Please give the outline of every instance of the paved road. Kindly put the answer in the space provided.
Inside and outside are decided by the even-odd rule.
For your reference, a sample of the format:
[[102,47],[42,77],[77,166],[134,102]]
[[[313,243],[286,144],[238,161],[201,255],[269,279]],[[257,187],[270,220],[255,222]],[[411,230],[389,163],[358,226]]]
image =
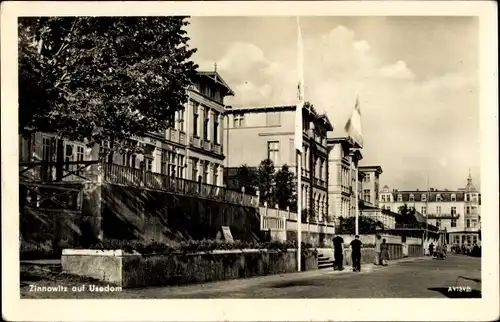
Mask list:
[[[289,279],[285,276],[280,280],[257,283],[242,281],[232,287],[222,287],[218,289],[217,284],[223,285],[225,283],[217,283],[202,286],[190,287],[183,292],[179,287],[177,294],[171,289],[157,288],[140,291],[142,296],[152,297],[185,298],[402,298],[479,297],[481,286],[480,258],[452,255],[446,260],[434,260],[426,259],[409,262],[398,263],[388,267],[376,268],[372,271],[357,273],[350,272],[342,273],[327,273],[317,276]],[[474,291],[469,293],[447,293],[449,286],[469,286]]]
[[[480,297],[481,284],[480,259],[461,255],[450,255],[447,260],[415,259],[404,262],[394,263],[387,267],[378,267],[374,268],[370,265],[363,267],[361,273],[347,272],[333,272],[333,270],[326,270],[280,275],[185,286],[151,287],[140,289],[127,289],[120,292],[94,293],[62,293],[56,294],[22,291],[23,297],[34,298],[182,298],[198,299],[217,298],[373,298],[415,298]],[[472,292],[458,292],[448,293],[448,287],[462,286],[471,288]]]

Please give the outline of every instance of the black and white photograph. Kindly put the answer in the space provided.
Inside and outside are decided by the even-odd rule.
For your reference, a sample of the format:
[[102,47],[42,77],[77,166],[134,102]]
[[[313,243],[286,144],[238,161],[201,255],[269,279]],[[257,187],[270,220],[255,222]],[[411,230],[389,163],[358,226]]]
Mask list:
[[[339,312],[358,300],[429,300],[418,304],[422,315],[442,307],[441,319],[494,320],[498,313],[498,154],[497,62],[489,57],[497,55],[496,37],[496,16],[486,14],[495,4],[478,1],[479,9],[456,7],[458,14],[431,12],[427,14],[363,13],[362,4],[353,2],[349,14],[298,9],[291,4],[278,14],[259,10],[256,2],[248,2],[249,12],[241,10],[243,2],[223,14],[211,3],[207,15],[194,2],[179,11],[164,5],[116,3],[116,13],[108,7],[81,10],[67,4],[68,12],[20,10],[13,17],[2,3],[2,18],[9,16],[11,35],[8,80],[2,71],[2,94],[10,94],[8,105],[2,98],[2,147],[2,187],[2,204],[9,201],[9,212],[2,207],[2,249],[11,248],[16,269],[1,278],[15,280],[16,290],[10,292],[22,310],[24,300],[75,300],[75,306],[88,300],[181,300],[185,309],[203,300],[228,300],[217,312],[236,308],[231,300],[344,300],[346,304],[298,305],[305,311],[294,319],[350,320],[363,319],[414,319],[404,312],[411,304],[371,304],[364,318]],[[224,314],[207,320],[262,319],[240,313],[236,319]],[[181,318],[157,311],[156,319],[189,319],[192,312]],[[462,317],[452,310],[460,305],[474,305]],[[2,32],[2,66],[4,70],[4,44],[6,32]],[[280,320],[294,320],[289,311]],[[135,313],[127,318],[150,319]],[[278,312],[264,320],[280,319]],[[205,303],[199,310],[217,305]]]

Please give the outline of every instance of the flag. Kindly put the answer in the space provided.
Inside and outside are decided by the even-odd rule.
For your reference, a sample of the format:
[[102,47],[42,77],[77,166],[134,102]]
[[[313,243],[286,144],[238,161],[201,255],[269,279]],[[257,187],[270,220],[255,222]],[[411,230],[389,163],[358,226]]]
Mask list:
[[359,100],[357,97],[356,102],[354,109],[350,118],[347,122],[345,126],[345,130],[352,139],[362,147],[363,145],[363,140],[361,122],[361,113],[359,104]]
[[295,147],[301,154],[303,150],[302,145],[303,138],[302,121],[302,111],[304,104],[304,86],[303,63],[303,51],[302,36],[300,24],[299,17],[297,17],[297,38],[298,74],[297,101],[296,109],[295,128],[295,136],[294,140],[295,144]]

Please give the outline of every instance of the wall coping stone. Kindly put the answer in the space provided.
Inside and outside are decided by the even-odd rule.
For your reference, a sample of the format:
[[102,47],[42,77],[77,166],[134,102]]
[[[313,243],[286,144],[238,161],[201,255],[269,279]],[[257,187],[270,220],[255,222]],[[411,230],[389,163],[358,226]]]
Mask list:
[[[116,257],[133,256],[142,255],[134,250],[134,253],[126,253],[123,249],[107,250],[81,249],[62,249],[62,256],[111,256]],[[184,255],[192,255],[215,254],[226,254],[249,253],[268,252],[279,251],[273,249],[269,250],[265,249],[236,249],[234,250],[216,250],[209,252],[205,252],[189,253]],[[287,249],[287,252],[296,252],[296,249]],[[164,255],[163,254],[156,254],[147,254],[147,256]],[[183,253],[171,253],[176,255],[180,255]]]

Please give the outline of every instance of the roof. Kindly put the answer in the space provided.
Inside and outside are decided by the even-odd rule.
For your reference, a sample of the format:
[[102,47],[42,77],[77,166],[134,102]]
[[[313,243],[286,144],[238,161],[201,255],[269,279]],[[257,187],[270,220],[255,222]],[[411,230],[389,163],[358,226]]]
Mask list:
[[379,174],[381,174],[383,173],[382,168],[381,166],[360,166],[357,168],[361,171],[366,172],[375,172]]
[[329,137],[331,138],[327,138],[327,145],[341,144],[346,146],[349,148],[361,148],[361,146],[350,137]]
[[229,86],[223,79],[217,71],[198,71],[197,74],[203,77],[206,77],[213,81],[220,86],[221,86],[227,90],[228,95],[234,96],[234,92],[233,91]]
[[438,193],[441,197],[442,201],[451,202],[452,195],[455,195],[456,201],[459,202],[464,201],[464,197],[465,193],[462,191],[428,191],[430,192],[424,191],[398,191],[394,192],[391,192],[395,201],[397,201],[397,196],[401,194],[402,198],[402,202],[410,202],[410,196],[413,195],[415,202],[420,202],[425,200],[422,200],[422,195],[426,194],[428,196],[427,201],[430,202],[436,202]]

